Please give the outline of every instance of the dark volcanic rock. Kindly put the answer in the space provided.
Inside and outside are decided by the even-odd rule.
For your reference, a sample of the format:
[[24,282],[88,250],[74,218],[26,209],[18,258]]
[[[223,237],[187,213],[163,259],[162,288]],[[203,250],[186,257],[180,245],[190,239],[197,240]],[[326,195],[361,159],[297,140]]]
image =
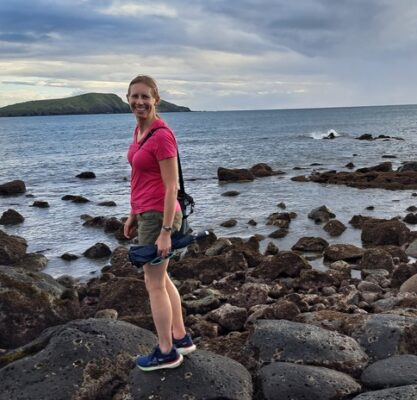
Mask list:
[[327,248],[329,245],[327,241],[319,237],[305,237],[301,238],[293,245],[291,249],[295,251],[310,252],[323,252],[325,248]]
[[70,253],[65,253],[61,255],[61,258],[66,261],[71,261],[75,260],[79,258],[78,256]]
[[233,191],[227,191],[221,194],[222,196],[229,197],[234,197],[239,195],[240,193],[240,192],[232,190]]
[[9,235],[4,232],[0,229],[0,265],[11,265],[15,264],[26,254],[27,244],[26,240],[24,238],[17,236]]
[[364,244],[368,246],[391,245],[395,245],[400,246],[408,242],[410,230],[403,222],[396,220],[367,220],[362,226],[362,230],[361,239]]
[[251,171],[247,169],[229,169],[221,167],[219,167],[217,173],[219,181],[252,181],[256,178],[255,177]]
[[74,198],[72,200],[73,203],[86,203],[90,201],[86,198],[82,196],[74,196]]
[[374,389],[380,389],[388,387],[409,385],[413,384],[417,384],[417,356],[407,354],[409,355],[402,355],[394,356],[376,362],[367,367],[363,372],[361,378],[362,383],[367,387]]
[[394,268],[393,260],[391,254],[387,251],[383,249],[377,248],[376,248],[366,250],[365,251],[359,265],[363,269],[371,270],[374,269],[385,269],[391,272]]
[[335,218],[335,214],[326,206],[324,205],[310,211],[308,215],[308,218],[313,219],[316,223],[320,223],[327,222],[332,218]]
[[[9,359],[15,357],[16,361],[8,364],[0,370],[0,377],[2,384],[0,400],[12,399],[27,400],[41,399],[46,400],[103,399],[111,399],[123,387],[129,376],[143,375],[145,379],[150,379],[148,375],[140,373],[138,369],[132,370],[134,366],[132,356],[136,354],[144,354],[149,353],[156,341],[152,333],[127,323],[105,319],[90,319],[70,322],[68,324],[47,330],[37,339],[9,355]],[[160,381],[160,374],[155,375]]]
[[394,388],[380,390],[363,393],[355,397],[351,400],[415,400],[417,397],[417,385],[409,385],[405,386]]
[[106,244],[102,243],[97,243],[91,247],[84,252],[83,255],[88,258],[94,258],[92,259],[102,258],[106,258],[110,256],[111,255],[111,251],[109,247]]
[[406,162],[396,170],[399,172],[410,171],[417,171],[417,162],[415,161],[411,162]]
[[49,208],[49,203],[46,201],[42,201],[38,200],[33,202],[32,207],[43,208]]
[[354,328],[351,336],[355,338],[366,352],[372,361],[384,359],[394,355],[403,354],[417,354],[417,318],[411,317],[406,317],[398,315],[384,314],[374,314],[366,317],[363,322]]
[[13,348],[24,344],[38,336],[45,328],[64,323],[79,316],[79,306],[77,297],[62,299],[65,289],[50,276],[39,272],[27,271],[23,269],[0,266],[0,348]]
[[116,232],[122,228],[124,224],[119,220],[115,217],[111,217],[111,218],[105,220],[104,227],[104,232],[108,233],[112,233]]
[[211,320],[217,323],[227,331],[234,331],[242,329],[246,320],[248,315],[246,309],[242,307],[233,306],[227,303],[216,309],[211,311],[206,317]]
[[336,245],[331,245],[325,249],[324,254],[325,259],[331,261],[337,261],[341,260],[348,261],[354,261],[360,259],[364,253],[364,249],[357,247],[353,245],[345,244],[334,244]]
[[269,400],[295,400],[331,400],[344,399],[347,395],[351,395],[360,391],[361,387],[353,378],[346,374],[326,368],[320,367],[301,365],[291,363],[277,362],[274,362],[261,368],[257,378],[259,385],[262,399]]
[[404,217],[403,221],[409,224],[413,224],[413,225],[417,224],[417,214],[409,213]]
[[230,219],[221,223],[220,225],[223,227],[228,227],[226,228],[233,227],[237,224],[237,220],[232,218],[233,219]]
[[252,400],[252,380],[248,371],[239,363],[231,359],[206,351],[198,351],[187,356],[187,360],[179,367],[163,375],[163,380],[160,373],[146,374],[136,370],[131,373],[129,383],[131,390],[134,399],[150,399],[154,398],[167,399],[219,399],[242,400]]
[[249,339],[249,345],[259,356],[260,363],[268,363],[274,361],[281,361],[322,366],[353,374],[360,372],[367,364],[368,358],[356,341],[350,337],[312,325],[282,320],[262,320],[255,323],[253,332]]
[[326,223],[322,228],[332,236],[339,236],[346,230],[346,226],[343,223],[336,219],[333,219]]
[[86,171],[81,173],[75,176],[82,179],[91,179],[96,178],[96,176],[94,172],[88,171]]
[[31,271],[39,271],[45,268],[48,262],[48,258],[45,256],[41,254],[35,253],[28,253],[30,254],[25,254],[15,265],[16,267],[20,267]]
[[272,232],[267,236],[274,239],[277,239],[285,237],[288,233],[289,232],[288,229],[284,228],[280,228]]
[[250,170],[255,177],[263,177],[270,176],[274,175],[274,172],[271,167],[267,164],[263,163],[259,163],[251,167]]
[[26,191],[25,183],[21,180],[14,180],[0,185],[0,195],[13,195],[25,193]]
[[96,204],[99,206],[114,207],[118,205],[113,201],[103,201]]
[[0,219],[0,224],[5,225],[15,225],[24,222],[24,217],[19,213],[13,209],[9,209],[3,213]]

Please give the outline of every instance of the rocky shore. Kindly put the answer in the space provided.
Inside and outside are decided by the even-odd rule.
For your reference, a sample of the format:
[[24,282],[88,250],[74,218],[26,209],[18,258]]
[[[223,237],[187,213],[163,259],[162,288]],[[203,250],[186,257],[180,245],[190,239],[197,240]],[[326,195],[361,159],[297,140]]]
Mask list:
[[[362,247],[346,243],[330,244],[321,237],[300,237],[290,251],[282,251],[272,242],[261,252],[260,240],[269,240],[258,235],[248,239],[217,237],[213,231],[206,240],[191,245],[171,262],[170,273],[182,295],[186,324],[199,348],[179,368],[145,374],[134,367],[135,354],[150,352],[156,341],[142,270],[131,265],[127,259],[128,242],[112,250],[98,244],[84,253],[85,257],[109,257],[109,262],[98,277],[82,282],[70,276],[62,276],[56,279],[42,272],[47,262],[38,254],[28,254],[26,239],[0,231],[0,378],[2,385],[0,400],[19,399],[77,399],[258,399],[353,400],[417,399],[417,269],[417,231],[410,230],[408,223],[397,218],[380,219],[355,214],[350,221],[351,229],[361,230]],[[322,224],[325,230],[337,238],[346,228],[329,208],[324,206],[309,212],[311,223]],[[261,163],[249,170],[220,170],[218,178],[226,181],[251,180],[280,173]],[[284,235],[297,214],[284,211],[286,205],[280,204],[281,211],[270,215],[266,221]],[[84,216],[84,224],[119,235],[122,220]],[[325,270],[314,269],[309,261],[322,258]],[[355,174],[388,173],[384,171],[359,172]],[[17,190],[24,191],[20,183]]]

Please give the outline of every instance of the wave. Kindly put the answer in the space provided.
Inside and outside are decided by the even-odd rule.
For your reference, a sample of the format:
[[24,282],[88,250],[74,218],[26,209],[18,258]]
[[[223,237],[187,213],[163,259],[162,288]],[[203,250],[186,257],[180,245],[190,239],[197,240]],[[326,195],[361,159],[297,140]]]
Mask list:
[[314,139],[323,139],[329,137],[329,135],[331,135],[335,137],[337,137],[341,136],[337,131],[333,129],[330,129],[326,132],[315,131],[308,134],[308,136]]

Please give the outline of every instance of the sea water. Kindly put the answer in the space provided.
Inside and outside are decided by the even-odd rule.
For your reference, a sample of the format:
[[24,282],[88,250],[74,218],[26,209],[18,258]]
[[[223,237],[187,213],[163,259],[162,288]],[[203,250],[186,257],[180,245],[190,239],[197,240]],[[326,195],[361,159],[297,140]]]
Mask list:
[[[266,239],[261,242],[262,250],[271,240],[282,250],[288,250],[302,236],[319,236],[331,243],[348,243],[360,245],[360,232],[349,225],[349,220],[356,214],[385,218],[406,215],[406,208],[417,203],[412,191],[391,191],[379,189],[363,190],[342,186],[290,181],[292,177],[327,170],[346,170],[345,165],[352,161],[357,168],[391,160],[395,169],[403,162],[417,160],[417,105],[289,110],[170,113],[161,114],[175,132],[178,140],[186,188],[196,201],[195,213],[189,218],[194,230],[213,229],[217,236],[236,236],[247,238],[255,234],[267,235],[277,228],[265,224],[270,213],[281,211],[276,205],[284,201],[287,211],[298,213],[289,228],[289,234],[283,239]],[[50,116],[0,118],[0,183],[21,178],[27,185],[26,195],[0,198],[0,214],[11,207],[26,217],[23,224],[1,227],[5,232],[27,238],[29,252],[40,252],[49,258],[45,271],[55,277],[65,274],[84,278],[97,273],[109,260],[90,260],[81,255],[86,249],[98,242],[106,243],[113,251],[119,244],[113,235],[104,233],[103,229],[84,227],[81,215],[122,217],[128,215],[130,167],[126,159],[126,152],[133,135],[135,120],[131,114],[108,114],[102,115]],[[217,168],[248,168],[258,163],[265,163],[286,174],[263,178],[247,183],[218,183]],[[332,238],[322,228],[307,217],[310,210],[326,204],[348,228],[340,237]],[[362,141],[355,138],[365,133],[389,136],[402,139]],[[85,196],[90,203],[76,204],[60,199],[67,194]],[[77,261],[68,262],[59,258],[65,251],[82,256]],[[94,171],[96,179],[86,180],[75,178],[82,171]],[[47,201],[51,207],[43,209],[32,207],[34,199]],[[219,225],[231,217],[239,222],[232,228],[224,228]],[[96,204],[108,200],[116,201],[117,207],[103,207]],[[226,198],[222,193],[236,189],[241,195]],[[332,140],[324,139],[330,132],[337,137]],[[256,226],[247,225],[251,218],[257,222]],[[375,208],[371,211],[365,208],[371,205]]]

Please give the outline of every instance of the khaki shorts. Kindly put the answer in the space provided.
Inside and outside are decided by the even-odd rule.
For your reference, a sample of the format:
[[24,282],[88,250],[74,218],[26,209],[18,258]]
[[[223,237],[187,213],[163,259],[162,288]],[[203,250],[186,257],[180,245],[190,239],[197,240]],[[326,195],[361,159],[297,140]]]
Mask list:
[[[138,227],[138,244],[141,245],[154,244],[158,237],[160,233],[162,227],[163,219],[163,213],[158,211],[149,211],[137,215]],[[173,225],[173,232],[179,230],[181,226],[182,222],[182,212],[178,210],[175,214]]]

